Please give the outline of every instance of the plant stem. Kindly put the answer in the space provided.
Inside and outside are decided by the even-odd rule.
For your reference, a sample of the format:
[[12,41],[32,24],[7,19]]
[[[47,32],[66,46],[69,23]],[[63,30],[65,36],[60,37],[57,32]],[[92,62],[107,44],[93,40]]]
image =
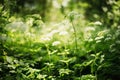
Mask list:
[[49,59],[49,62],[51,62],[50,58],[50,54],[49,47],[48,45],[44,45],[46,46]]
[[73,21],[71,21],[74,32],[75,45],[75,52],[76,52],[78,47],[77,44],[77,34]]

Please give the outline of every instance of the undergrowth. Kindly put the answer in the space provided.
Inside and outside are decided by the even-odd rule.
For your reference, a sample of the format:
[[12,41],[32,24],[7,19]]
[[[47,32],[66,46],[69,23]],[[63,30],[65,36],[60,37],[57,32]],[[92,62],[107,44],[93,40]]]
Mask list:
[[116,80],[120,79],[119,74],[120,76],[120,64],[119,66],[120,59],[119,54],[120,56],[120,37],[119,39],[120,33],[120,27],[118,26],[114,28],[107,28],[99,21],[92,22],[88,22],[80,21],[85,18],[80,16],[83,16],[75,12],[72,12],[67,15],[64,20],[59,23],[47,24],[43,22],[42,23],[41,17],[37,14],[33,15],[29,15],[24,17],[9,16],[3,12],[1,15],[2,18],[0,20],[4,22],[5,23],[1,24],[0,25],[5,27],[0,31],[6,31],[0,33],[0,46],[1,44],[0,51],[0,80]]

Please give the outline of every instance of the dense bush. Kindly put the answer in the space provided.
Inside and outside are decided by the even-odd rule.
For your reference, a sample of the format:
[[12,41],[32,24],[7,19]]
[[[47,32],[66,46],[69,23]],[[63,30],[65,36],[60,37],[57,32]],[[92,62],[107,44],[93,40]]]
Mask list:
[[[0,80],[118,80],[120,79],[119,74],[120,76],[120,64],[119,66],[120,59],[119,54],[120,56],[120,37],[119,39],[120,34],[119,17],[118,13],[115,7],[115,5],[111,6],[112,10],[107,12],[108,13],[112,12],[115,16],[113,23],[113,26],[109,24],[109,17],[105,19],[105,18],[101,19],[101,23],[98,18],[92,22],[85,20],[85,16],[74,11],[71,12],[65,16],[64,20],[58,23],[45,23],[41,20],[41,16],[38,14],[27,15],[23,17],[22,17],[15,15],[10,15],[9,9],[4,10],[2,6],[0,4]],[[110,25],[109,29],[106,25]],[[116,3],[114,4],[116,4],[120,3],[116,1]],[[118,6],[117,4],[117,10],[119,7]]]

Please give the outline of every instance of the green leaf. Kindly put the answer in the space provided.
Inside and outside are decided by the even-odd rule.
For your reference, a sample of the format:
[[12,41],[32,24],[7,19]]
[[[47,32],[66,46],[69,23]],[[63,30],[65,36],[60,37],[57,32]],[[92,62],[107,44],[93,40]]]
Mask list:
[[92,62],[93,64],[93,60],[89,60],[91,61],[85,62],[84,61],[83,66],[87,66],[91,65]]
[[6,56],[6,61],[9,63],[13,63],[13,58],[8,56]]
[[59,72],[60,76],[62,74],[67,74],[67,75],[71,72],[73,72],[71,70],[67,69],[60,69]]
[[81,80],[95,80],[95,76],[94,76],[90,74],[86,75],[82,75]]
[[37,79],[44,79],[47,75],[38,74],[37,77]]

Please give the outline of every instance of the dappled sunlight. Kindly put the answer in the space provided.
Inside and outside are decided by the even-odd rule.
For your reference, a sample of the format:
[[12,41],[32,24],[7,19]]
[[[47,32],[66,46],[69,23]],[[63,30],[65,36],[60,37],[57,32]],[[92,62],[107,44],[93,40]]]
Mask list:
[[112,0],[104,1],[96,0],[98,1],[92,0],[91,1],[85,0],[28,0],[14,0],[10,1],[8,0],[0,1],[0,80],[120,80],[120,65],[117,63],[120,63],[119,52],[120,54],[120,25],[119,21],[120,19],[120,15],[119,5],[120,1],[116,0]]

